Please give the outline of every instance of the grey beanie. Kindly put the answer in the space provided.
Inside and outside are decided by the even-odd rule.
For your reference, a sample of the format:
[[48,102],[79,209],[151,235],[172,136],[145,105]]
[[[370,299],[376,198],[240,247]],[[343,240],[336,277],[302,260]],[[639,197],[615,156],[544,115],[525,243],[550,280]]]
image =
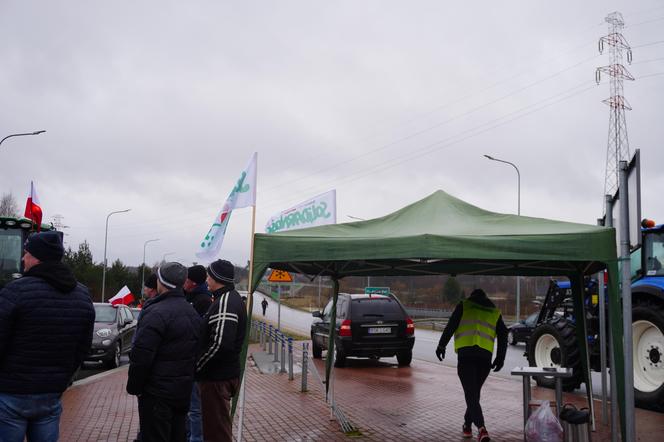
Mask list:
[[187,268],[181,264],[176,262],[167,262],[159,267],[157,271],[157,276],[160,282],[165,286],[170,289],[178,288],[182,287],[187,277]]

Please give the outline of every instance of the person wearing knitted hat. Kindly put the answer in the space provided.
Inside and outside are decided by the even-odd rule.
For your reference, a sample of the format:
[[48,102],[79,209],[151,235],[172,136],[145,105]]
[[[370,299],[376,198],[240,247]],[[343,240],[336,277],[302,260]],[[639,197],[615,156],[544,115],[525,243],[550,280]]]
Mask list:
[[200,389],[204,441],[209,442],[232,442],[231,399],[238,393],[240,384],[240,356],[245,336],[247,316],[244,304],[234,285],[234,265],[227,260],[218,260],[211,263],[207,269],[207,282],[215,300],[205,316],[206,323],[202,337],[202,353],[196,365],[196,379]]
[[95,313],[88,289],[76,281],[73,272],[62,260],[64,253],[61,233],[53,231],[32,234],[25,242],[23,259],[24,273],[22,277],[7,284],[0,291],[0,440],[23,441],[27,433],[29,440],[57,440],[59,432],[59,422],[62,411],[61,396],[69,384],[74,374],[90,350],[94,327]]
[[187,276],[187,268],[178,263],[168,262],[160,266],[156,272],[157,284],[157,295],[146,302],[141,312],[130,357],[130,364],[126,389],[129,394],[138,396],[141,439],[147,441],[170,440],[185,441],[185,421],[189,407],[194,378],[194,372],[201,328],[203,324],[202,319],[191,305],[186,301],[182,288]]

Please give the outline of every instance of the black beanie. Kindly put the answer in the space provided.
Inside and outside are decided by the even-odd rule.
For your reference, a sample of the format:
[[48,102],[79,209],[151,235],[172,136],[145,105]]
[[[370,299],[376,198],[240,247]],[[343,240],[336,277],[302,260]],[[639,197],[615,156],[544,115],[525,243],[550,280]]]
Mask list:
[[61,261],[64,255],[64,249],[60,233],[55,231],[48,231],[46,232],[35,233],[28,237],[24,246],[25,250],[40,261]]
[[234,284],[234,266],[231,262],[224,260],[220,259],[211,263],[207,269],[207,273],[216,281],[223,284]]
[[187,277],[187,269],[182,264],[175,262],[167,262],[159,267],[157,271],[157,276],[160,282],[166,287],[170,289],[178,288],[182,287]]
[[157,276],[156,274],[152,274],[148,276],[148,277],[145,281],[144,286],[151,289],[157,289]]
[[207,274],[204,266],[200,265],[195,265],[188,268],[188,274],[187,278],[197,284],[201,284],[205,282]]

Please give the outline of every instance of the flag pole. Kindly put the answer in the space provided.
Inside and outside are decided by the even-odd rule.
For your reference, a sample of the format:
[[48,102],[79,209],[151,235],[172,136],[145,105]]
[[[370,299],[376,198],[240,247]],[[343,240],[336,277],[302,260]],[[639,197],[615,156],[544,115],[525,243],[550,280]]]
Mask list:
[[[254,242],[256,219],[256,198],[254,198],[254,204],[252,207],[252,224],[250,242],[250,251],[249,270],[247,288],[247,301],[246,305],[247,311],[247,325],[245,334],[244,355],[242,359],[241,375],[241,384],[239,398],[239,407],[238,432],[237,442],[242,442],[244,414],[244,408],[246,396],[246,366],[248,351],[248,343],[251,326],[253,306],[253,288],[252,286],[254,254]],[[256,157],[256,182],[258,174],[258,161]]]

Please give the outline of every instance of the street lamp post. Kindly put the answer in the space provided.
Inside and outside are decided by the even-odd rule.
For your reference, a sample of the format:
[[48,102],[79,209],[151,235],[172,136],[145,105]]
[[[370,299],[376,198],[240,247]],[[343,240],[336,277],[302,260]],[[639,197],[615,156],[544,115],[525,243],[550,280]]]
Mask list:
[[167,256],[175,254],[175,252],[168,252],[164,254],[163,253],[162,262],[165,262],[165,259]]
[[0,145],[7,139],[12,137],[23,136],[38,135],[47,131],[43,130],[39,130],[34,132],[24,133],[11,134],[7,136],[6,136],[0,140]]
[[145,264],[146,254],[146,247],[148,243],[153,242],[159,241],[159,237],[155,239],[151,239],[144,242],[142,268],[141,289],[140,287],[141,292],[143,291],[144,283]]
[[[483,156],[490,160],[499,162],[511,165],[516,170],[517,174],[517,182],[518,200],[517,198],[518,209],[517,213],[520,217],[520,172],[517,166],[511,162],[495,158],[489,155],[485,155]],[[521,277],[517,276],[516,295],[516,321],[518,321],[520,317],[520,278]]]
[[106,221],[105,233],[104,256],[103,266],[102,289],[102,297],[101,301],[103,304],[105,297],[105,283],[107,263],[107,244],[108,228],[108,224],[110,216],[114,214],[127,212],[132,209],[126,209],[124,210],[110,212],[107,216]]

